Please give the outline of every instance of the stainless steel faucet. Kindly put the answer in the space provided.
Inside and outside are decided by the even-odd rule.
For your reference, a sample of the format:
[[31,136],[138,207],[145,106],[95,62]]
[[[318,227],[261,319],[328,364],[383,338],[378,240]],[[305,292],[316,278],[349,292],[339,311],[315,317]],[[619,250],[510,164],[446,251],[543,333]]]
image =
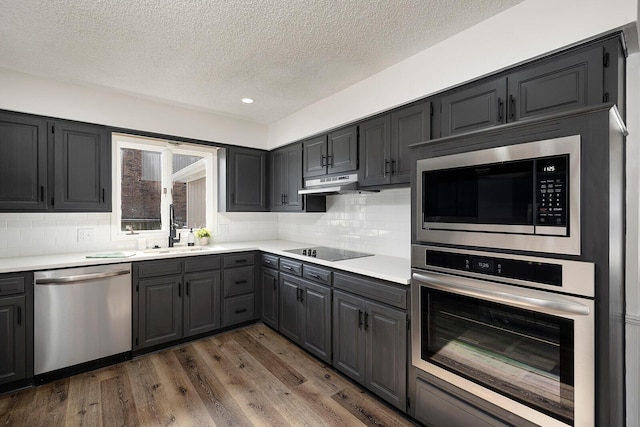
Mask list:
[[170,203],[169,210],[169,223],[170,227],[168,241],[168,247],[174,247],[174,243],[180,243],[180,236],[176,239],[177,232],[176,231],[175,214],[174,209],[174,205]]

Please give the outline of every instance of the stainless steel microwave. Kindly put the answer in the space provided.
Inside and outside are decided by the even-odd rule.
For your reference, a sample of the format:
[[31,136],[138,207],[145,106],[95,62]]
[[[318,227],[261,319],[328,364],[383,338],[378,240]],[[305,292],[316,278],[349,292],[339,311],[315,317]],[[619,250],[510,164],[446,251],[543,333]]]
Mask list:
[[580,233],[580,135],[563,137],[417,160],[416,241],[421,242],[563,254],[579,255],[581,250]]

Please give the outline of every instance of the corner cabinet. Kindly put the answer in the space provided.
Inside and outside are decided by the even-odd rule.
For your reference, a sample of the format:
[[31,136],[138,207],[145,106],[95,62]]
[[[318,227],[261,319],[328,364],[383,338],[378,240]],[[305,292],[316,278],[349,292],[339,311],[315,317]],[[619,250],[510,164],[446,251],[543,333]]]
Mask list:
[[254,212],[267,211],[267,152],[262,150],[237,147],[229,147],[219,153],[220,169],[220,210],[230,212]]
[[331,174],[355,171],[358,169],[358,125],[353,125],[332,132],[327,135],[323,135],[303,142],[303,178],[319,177]]
[[43,118],[15,113],[0,112],[0,211],[51,211],[90,212],[107,212],[111,210],[111,145],[110,132],[104,127],[60,120],[53,121]]
[[300,211],[303,207],[302,196],[297,193],[303,187],[302,168],[302,148],[301,144],[296,144],[282,149],[276,150],[270,153],[270,170],[271,174],[270,197],[272,211]]
[[359,131],[360,140],[359,165],[359,183],[362,187],[395,184],[408,184],[410,180],[410,174],[412,163],[412,158],[409,145],[430,139],[431,133],[431,102],[422,102],[395,111],[391,113],[361,123]]

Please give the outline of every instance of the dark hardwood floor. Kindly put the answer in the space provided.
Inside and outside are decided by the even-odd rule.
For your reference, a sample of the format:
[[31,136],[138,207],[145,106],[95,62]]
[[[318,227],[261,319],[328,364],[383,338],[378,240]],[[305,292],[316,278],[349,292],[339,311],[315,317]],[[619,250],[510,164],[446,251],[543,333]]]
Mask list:
[[309,426],[412,426],[412,422],[365,390],[345,379],[330,367],[311,356],[266,326],[258,324],[206,338],[129,361],[25,390],[0,396],[0,426],[7,426]]

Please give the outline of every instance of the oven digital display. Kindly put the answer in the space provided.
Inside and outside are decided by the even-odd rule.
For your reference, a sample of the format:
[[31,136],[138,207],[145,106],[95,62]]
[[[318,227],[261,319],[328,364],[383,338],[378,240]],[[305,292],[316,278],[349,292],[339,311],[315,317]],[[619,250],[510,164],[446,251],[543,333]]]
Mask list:
[[495,273],[495,265],[494,260],[486,258],[472,258],[472,270],[482,272],[486,272]]

